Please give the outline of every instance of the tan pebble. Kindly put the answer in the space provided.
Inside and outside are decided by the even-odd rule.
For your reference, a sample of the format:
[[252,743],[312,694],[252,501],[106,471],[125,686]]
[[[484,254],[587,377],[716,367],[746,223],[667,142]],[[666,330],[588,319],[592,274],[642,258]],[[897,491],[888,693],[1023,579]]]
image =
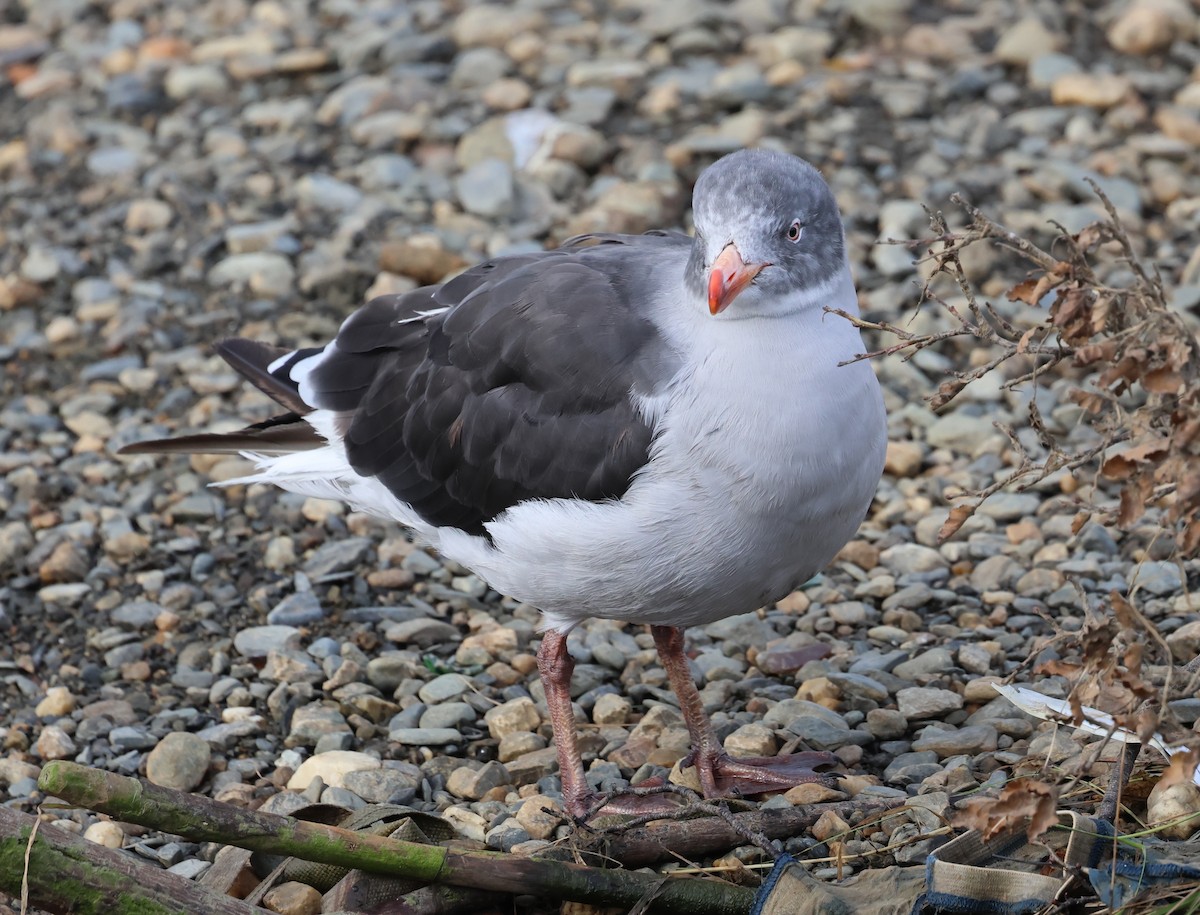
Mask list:
[[516,819],[533,839],[547,839],[552,837],[558,825],[564,821],[561,805],[558,801],[539,794],[530,797],[524,801],[516,814]]
[[868,787],[874,787],[883,783],[877,776],[861,774],[850,774],[842,777],[838,782],[839,788],[852,798],[856,796]]
[[624,725],[628,720],[632,710],[632,703],[624,696],[609,693],[598,697],[593,708],[592,718],[594,723],[608,725]]
[[1165,838],[1183,840],[1189,839],[1200,827],[1200,787],[1189,781],[1174,784],[1164,788],[1159,783],[1151,790],[1147,803],[1148,822],[1153,827],[1159,827],[1158,834]]
[[346,513],[346,506],[341,503],[319,498],[311,497],[306,499],[301,508],[301,514],[305,519],[314,523],[322,523],[330,517],[340,517]]
[[522,80],[514,78],[503,78],[492,83],[485,88],[482,94],[482,99],[490,108],[501,111],[511,111],[523,108],[527,106],[532,96],[532,91],[528,84]]
[[1040,542],[1042,538],[1041,531],[1038,525],[1032,521],[1023,521],[1006,526],[1006,537],[1011,544],[1019,544],[1030,541]]
[[59,315],[55,317],[48,322],[44,330],[44,335],[49,343],[56,345],[76,339],[80,334],[80,325],[72,317]]
[[281,884],[268,892],[263,898],[262,904],[268,910],[283,915],[320,915],[322,902],[321,893],[313,887],[294,881]]
[[808,70],[801,62],[794,60],[785,60],[771,66],[767,71],[765,75],[766,82],[773,87],[783,87],[797,83],[807,75]]
[[1051,87],[1051,100],[1056,105],[1081,105],[1092,108],[1105,109],[1115,106],[1127,96],[1131,87],[1127,78],[1113,74],[1097,74],[1076,72],[1063,74],[1056,78]]
[[1033,559],[1035,565],[1055,565],[1064,561],[1069,557],[1069,551],[1065,543],[1056,541],[1047,544],[1036,552]]
[[485,672],[494,679],[497,685],[501,687],[505,687],[513,685],[523,680],[523,676],[513,667],[503,662],[498,661],[491,664],[487,667]]
[[122,679],[138,682],[144,682],[150,678],[151,674],[151,669],[149,663],[144,660],[139,660],[120,665],[120,671]]
[[43,729],[35,745],[35,749],[42,758],[46,760],[64,759],[74,756],[77,752],[76,745],[70,736],[60,727],[52,725]]
[[126,47],[115,49],[101,59],[101,69],[106,75],[113,76],[130,72],[136,66],[137,56],[134,50]]
[[810,701],[835,711],[839,706],[841,695],[840,690],[826,677],[816,677],[801,683],[797,690],[796,698]]
[[523,696],[518,699],[511,699],[503,704],[489,709],[483,718],[488,727],[488,733],[495,737],[502,737],[515,731],[535,731],[542,722],[542,717],[532,699]]
[[132,232],[147,232],[165,228],[171,223],[173,213],[170,206],[163,201],[152,198],[143,198],[131,201],[126,212],[125,229]]
[[125,833],[117,823],[110,821],[99,821],[89,826],[83,833],[83,838],[96,844],[109,848],[117,849],[122,847],[125,839]]
[[844,546],[837,556],[837,560],[850,562],[857,566],[865,571],[870,571],[878,565],[879,559],[879,552],[878,548],[864,540],[852,540]]
[[290,537],[284,536],[276,536],[269,541],[263,554],[262,562],[265,568],[275,571],[286,569],[295,563],[296,557],[294,540]]
[[1020,20],[1006,30],[994,48],[993,53],[997,59],[1005,63],[1024,66],[1037,56],[1060,49],[1062,42],[1061,37],[1048,29],[1039,16],[1031,15]]
[[439,236],[428,234],[416,234],[403,239],[385,243],[381,248],[379,256],[381,268],[389,272],[410,277],[421,283],[436,283],[441,281],[449,274],[462,269],[466,262],[461,255],[446,248]]
[[800,615],[806,612],[811,604],[811,600],[803,591],[796,591],[778,601],[776,605],[779,610],[789,613]]
[[497,753],[497,757],[501,762],[506,763],[524,756],[530,753],[547,748],[547,739],[537,733],[516,731],[505,735],[500,738]]
[[1163,134],[1170,138],[1179,140],[1200,148],[1200,120],[1195,113],[1178,107],[1165,106],[1156,111],[1154,118],[1155,124]]
[[127,531],[107,539],[104,543],[104,550],[110,557],[122,561],[128,561],[144,554],[150,548],[150,540],[148,536],[134,531]]
[[924,462],[925,450],[921,443],[910,441],[889,441],[887,445],[884,468],[886,473],[903,478],[916,476],[921,470]]
[[1003,682],[1001,677],[991,675],[987,675],[968,679],[964,685],[964,702],[972,704],[984,704],[990,702],[998,697],[999,693],[994,689],[994,685]]
[[845,793],[817,782],[810,782],[797,785],[787,791],[784,795],[785,799],[796,806],[805,806],[820,803],[825,803],[843,799],[847,796]]
[[478,770],[470,766],[460,766],[449,774],[446,781],[446,789],[451,795],[469,799],[474,797],[474,787],[476,783]]
[[412,585],[415,578],[412,572],[399,568],[374,570],[367,575],[367,584],[374,588],[397,590],[406,589]]
[[756,723],[745,724],[727,736],[724,742],[725,749],[733,756],[743,757],[752,756],[772,756],[778,751],[778,744],[772,729],[764,725]]
[[1200,620],[1195,620],[1181,625],[1166,636],[1166,642],[1176,660],[1185,663],[1195,658],[1200,652]]
[[682,786],[698,792],[702,791],[697,770],[693,767],[682,768],[677,761],[673,766],[669,777],[669,781],[674,784]]
[[537,670],[537,661],[536,656],[526,653],[522,653],[514,656],[508,663],[523,676],[527,676]]
[[381,270],[376,276],[373,282],[364,295],[365,301],[382,295],[403,294],[417,288],[417,283],[412,278],[385,270]]
[[1107,32],[1108,40],[1115,49],[1128,54],[1145,55],[1164,50],[1178,38],[1187,39],[1187,35],[1195,29],[1196,14],[1188,8],[1186,0],[1136,0],[1112,23]]
[[811,835],[820,841],[824,842],[833,837],[840,837],[847,833],[850,827],[847,823],[831,810],[825,810],[811,829]]
[[61,717],[69,714],[77,707],[75,698],[69,689],[63,686],[56,686],[48,689],[46,695],[37,705],[34,713],[40,717]]
[[649,117],[659,117],[678,110],[682,98],[681,87],[675,81],[666,81],[653,86],[642,96],[637,105],[638,112]]
[[191,49],[187,42],[178,38],[166,36],[157,36],[148,39],[142,43],[138,50],[139,57],[145,60],[164,60],[183,59],[187,57]]

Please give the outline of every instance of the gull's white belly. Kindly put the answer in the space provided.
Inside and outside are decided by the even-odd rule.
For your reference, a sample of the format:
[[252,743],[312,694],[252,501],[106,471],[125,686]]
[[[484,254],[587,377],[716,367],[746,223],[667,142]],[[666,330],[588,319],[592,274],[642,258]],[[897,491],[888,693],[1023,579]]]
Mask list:
[[841,367],[826,354],[824,363],[799,365],[800,388],[781,388],[788,381],[766,372],[729,384],[729,365],[702,365],[714,378],[692,378],[692,404],[674,402],[647,465],[622,499],[601,504],[563,499],[530,502],[511,508],[488,526],[493,543],[455,531],[439,530],[441,552],[480,573],[494,588],[544,610],[549,625],[566,628],[589,616],[680,626],[700,624],[754,609],[785,595],[825,566],[856,530],[868,509],[880,477],[887,438],[882,398],[870,366],[862,363]]

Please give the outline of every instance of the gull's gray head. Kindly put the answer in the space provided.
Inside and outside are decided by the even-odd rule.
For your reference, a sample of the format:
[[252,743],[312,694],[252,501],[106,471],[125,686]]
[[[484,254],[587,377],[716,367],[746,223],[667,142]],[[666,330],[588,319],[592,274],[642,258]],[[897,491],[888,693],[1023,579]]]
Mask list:
[[706,299],[713,314],[725,312],[730,317],[787,313],[838,279],[845,267],[845,245],[841,218],[831,191],[815,167],[794,156],[770,150],[740,150],[721,159],[701,174],[693,193],[693,215],[696,235],[687,269],[688,285]]

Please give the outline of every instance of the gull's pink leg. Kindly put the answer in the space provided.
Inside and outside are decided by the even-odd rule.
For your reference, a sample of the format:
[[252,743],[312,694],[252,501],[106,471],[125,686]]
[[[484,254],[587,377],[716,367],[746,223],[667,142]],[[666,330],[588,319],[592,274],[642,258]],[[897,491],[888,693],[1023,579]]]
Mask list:
[[543,685],[557,752],[564,808],[571,817],[581,818],[590,811],[592,798],[588,788],[578,742],[578,737],[570,696],[570,682],[575,663],[567,648],[567,634],[548,629],[544,634],[537,656],[538,670]]
[[817,766],[830,766],[837,760],[828,753],[810,752],[772,757],[731,758],[724,750],[717,738],[692,677],[684,650],[684,634],[682,628],[652,625],[651,630],[661,661],[676,695],[692,742],[692,751],[682,763],[695,765],[704,795],[710,798],[731,795],[748,795],[774,790],[783,790],[804,782],[829,782],[829,776],[813,770]]
[[588,787],[578,742],[578,734],[570,699],[570,681],[575,662],[568,652],[566,634],[552,630],[545,632],[537,656],[539,673],[543,685],[555,743],[562,789],[564,811],[578,821],[596,814],[621,814],[636,815],[675,810],[677,805],[663,798],[629,796],[604,799]]

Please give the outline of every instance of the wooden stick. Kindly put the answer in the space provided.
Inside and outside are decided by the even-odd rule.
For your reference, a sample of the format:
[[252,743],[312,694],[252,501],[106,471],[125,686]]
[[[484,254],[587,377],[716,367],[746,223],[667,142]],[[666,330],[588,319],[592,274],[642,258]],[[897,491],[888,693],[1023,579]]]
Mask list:
[[211,841],[378,873],[515,894],[532,894],[605,906],[632,907],[651,899],[646,911],[683,915],[746,915],[753,902],[754,890],[705,879],[670,879],[535,858],[517,858],[503,853],[454,851],[444,847],[394,840],[257,811],[247,810],[64,761],[54,761],[43,767],[38,786],[46,793],[117,818],[198,841]]
[[0,891],[20,897],[24,880],[28,880],[29,904],[48,912],[78,915],[254,915],[262,911],[232,897],[220,895],[127,854],[96,844],[12,809],[0,806]]
[[661,822],[610,833],[601,833],[584,847],[584,854],[594,852],[630,868],[642,867],[666,859],[694,859],[746,843],[745,832],[755,832],[772,839],[790,837],[810,828],[825,811],[831,811],[844,820],[853,814],[875,814],[903,804],[903,800],[858,798],[854,800],[812,805],[788,809],[770,809],[732,815],[729,823],[717,817],[694,818],[672,822]]

